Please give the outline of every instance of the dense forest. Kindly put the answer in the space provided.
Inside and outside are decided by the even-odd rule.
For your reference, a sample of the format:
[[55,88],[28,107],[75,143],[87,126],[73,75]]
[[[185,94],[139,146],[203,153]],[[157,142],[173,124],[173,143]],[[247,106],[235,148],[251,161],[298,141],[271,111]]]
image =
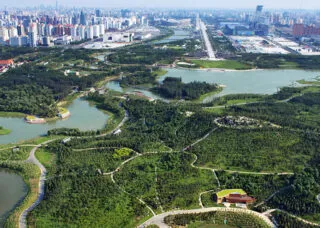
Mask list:
[[128,73],[125,75],[123,75],[120,81],[120,85],[123,86],[132,86],[150,83],[152,84],[156,82],[157,73],[153,71],[156,71],[160,69],[158,68],[149,68],[141,67],[140,69],[136,67],[132,73]]
[[303,168],[307,162],[309,162],[315,154],[319,153],[320,143],[316,135],[302,134],[283,129],[266,128],[268,129],[220,129],[213,133],[205,140],[193,147],[190,151],[198,155],[198,163],[202,165],[206,165],[214,168],[232,170],[268,171],[273,172],[295,171]]
[[191,100],[199,98],[202,95],[207,93],[217,91],[219,87],[215,84],[211,84],[204,82],[197,82],[183,83],[181,78],[166,77],[163,82],[156,87],[152,88],[152,92],[158,93],[162,96],[166,98],[175,99],[182,99]]
[[181,40],[183,41],[178,41],[170,43],[170,45],[184,45],[184,48],[174,48],[166,47],[165,48],[166,44],[154,44],[150,43],[142,45],[132,46],[127,47],[117,50],[117,52],[112,54],[108,56],[108,60],[116,64],[132,64],[151,65],[158,62],[161,64],[169,64],[173,63],[176,58],[184,56],[186,54],[192,54],[195,50],[195,44],[199,44],[194,40]]
[[75,87],[81,90],[91,86],[96,82],[104,78],[105,74],[95,74],[85,77],[80,78],[75,76],[69,76],[67,77],[59,71],[51,70],[43,66],[39,66],[32,64],[25,64],[21,67],[12,69],[0,77],[0,85],[1,89],[0,94],[0,111],[20,112],[28,114],[33,114],[45,117],[52,117],[56,115],[57,109],[55,102],[65,98],[71,91]]
[[67,227],[74,226],[111,227],[134,227],[141,218],[147,215],[146,209],[142,204],[132,197],[120,191],[118,187],[111,181],[110,177],[106,176],[98,175],[97,169],[104,171],[112,170],[124,160],[128,157],[126,156],[119,157],[114,156],[115,149],[76,151],[66,147],[58,141],[48,146],[46,150],[51,153],[56,155],[57,159],[54,170],[51,168],[45,186],[45,199],[31,214],[29,218],[29,225],[37,227],[54,227],[58,226]]
[[308,215],[309,219],[319,221],[320,215],[320,204],[317,200],[316,195],[320,194],[320,187],[319,182],[320,180],[319,169],[315,167],[308,167],[302,171],[295,174],[291,187],[274,196],[269,202],[268,200],[268,205],[277,208],[284,210],[295,215],[304,216]]

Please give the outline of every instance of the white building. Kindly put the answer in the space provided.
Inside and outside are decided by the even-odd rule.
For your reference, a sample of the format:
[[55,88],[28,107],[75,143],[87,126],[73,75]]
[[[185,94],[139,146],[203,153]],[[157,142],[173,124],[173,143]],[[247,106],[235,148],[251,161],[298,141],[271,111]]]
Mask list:
[[53,25],[49,24],[47,24],[45,28],[45,35],[50,36],[52,36],[53,30]]
[[91,26],[93,27],[93,37],[97,38],[98,37],[100,36],[100,29],[99,25],[95,25]]
[[78,28],[78,32],[80,40],[86,39],[86,27],[82,25],[81,24]]
[[37,47],[37,28],[36,23],[31,23],[29,29],[28,38],[29,36],[29,45],[32,47]]
[[103,42],[109,43],[116,42],[122,42],[129,43],[133,41],[134,33],[116,32],[112,32],[114,33],[106,33],[103,38]]
[[3,41],[5,41],[9,40],[9,32],[7,28],[5,27],[0,27],[0,39],[1,37]]
[[75,25],[71,27],[71,35],[73,39],[76,39],[78,36],[78,31],[77,33],[78,29],[78,25]]
[[87,33],[86,38],[89,39],[93,39],[94,35],[93,30],[93,25],[92,27],[91,25],[87,27],[87,32],[86,30]]
[[10,26],[8,30],[9,34],[9,37],[17,37],[18,35],[18,31],[16,27],[11,26],[11,28]]
[[99,24],[99,27],[100,35],[104,35],[105,31],[105,27],[104,24]]

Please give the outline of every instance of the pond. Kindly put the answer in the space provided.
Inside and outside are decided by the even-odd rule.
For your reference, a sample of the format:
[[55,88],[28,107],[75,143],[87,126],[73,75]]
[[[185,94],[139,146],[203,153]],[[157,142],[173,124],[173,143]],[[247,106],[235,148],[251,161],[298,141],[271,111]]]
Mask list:
[[28,191],[27,185],[23,181],[22,177],[16,174],[15,173],[5,169],[0,169],[0,227],[2,227],[4,222],[10,211],[12,211],[15,207],[26,195]]
[[190,38],[190,32],[184,30],[180,30],[176,29],[175,31],[174,29],[174,34],[171,36],[161,40],[153,42],[155,43],[153,44],[161,44],[165,43],[172,42],[185,39]]
[[83,131],[89,130],[93,130],[102,129],[105,125],[109,116],[103,112],[92,105],[90,105],[88,101],[79,98],[73,101],[73,102],[68,108],[71,114],[69,118],[63,120],[59,120],[42,124],[27,124],[22,118],[6,117],[0,117],[0,125],[7,129],[11,129],[11,133],[8,135],[0,135],[0,144],[15,143],[24,140],[30,139],[46,134],[48,130],[56,128],[78,128]]

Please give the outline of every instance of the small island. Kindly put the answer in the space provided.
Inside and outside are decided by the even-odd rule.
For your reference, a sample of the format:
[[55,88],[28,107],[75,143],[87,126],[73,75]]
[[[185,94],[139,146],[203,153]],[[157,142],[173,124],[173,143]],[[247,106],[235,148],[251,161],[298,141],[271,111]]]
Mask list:
[[5,127],[0,126],[0,135],[7,135],[11,133],[11,130],[7,129],[3,128]]
[[183,83],[181,78],[167,77],[166,77],[163,82],[156,87],[152,88],[151,91],[156,93],[166,98],[171,99],[179,99],[192,100],[200,98],[203,95],[209,93],[218,92],[220,88],[218,84],[212,84],[204,82],[200,82],[196,81],[188,83]]

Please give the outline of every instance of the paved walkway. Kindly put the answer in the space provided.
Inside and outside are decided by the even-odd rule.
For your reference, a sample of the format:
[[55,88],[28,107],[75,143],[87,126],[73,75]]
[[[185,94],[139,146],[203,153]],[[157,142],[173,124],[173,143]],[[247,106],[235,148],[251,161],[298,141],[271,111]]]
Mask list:
[[29,157],[25,162],[32,163],[38,166],[41,172],[40,178],[39,181],[39,190],[37,200],[30,206],[22,212],[19,218],[19,226],[20,228],[24,228],[27,227],[27,223],[26,219],[29,212],[33,210],[37,205],[39,205],[44,196],[45,186],[45,182],[47,171],[45,167],[39,162],[35,156],[35,151],[43,145],[44,145],[54,141],[58,139],[52,139],[54,140],[49,140],[45,142],[34,147],[31,151]]
[[250,214],[258,217],[265,221],[272,228],[276,226],[272,223],[272,222],[267,216],[257,212],[246,209],[234,208],[233,208],[232,208],[210,207],[212,208],[205,208],[189,210],[179,210],[166,212],[155,216],[151,218],[139,226],[139,228],[143,228],[153,224],[158,226],[161,228],[168,228],[169,226],[164,222],[164,218],[170,215],[186,214],[203,213],[216,211],[231,212],[238,212]]

